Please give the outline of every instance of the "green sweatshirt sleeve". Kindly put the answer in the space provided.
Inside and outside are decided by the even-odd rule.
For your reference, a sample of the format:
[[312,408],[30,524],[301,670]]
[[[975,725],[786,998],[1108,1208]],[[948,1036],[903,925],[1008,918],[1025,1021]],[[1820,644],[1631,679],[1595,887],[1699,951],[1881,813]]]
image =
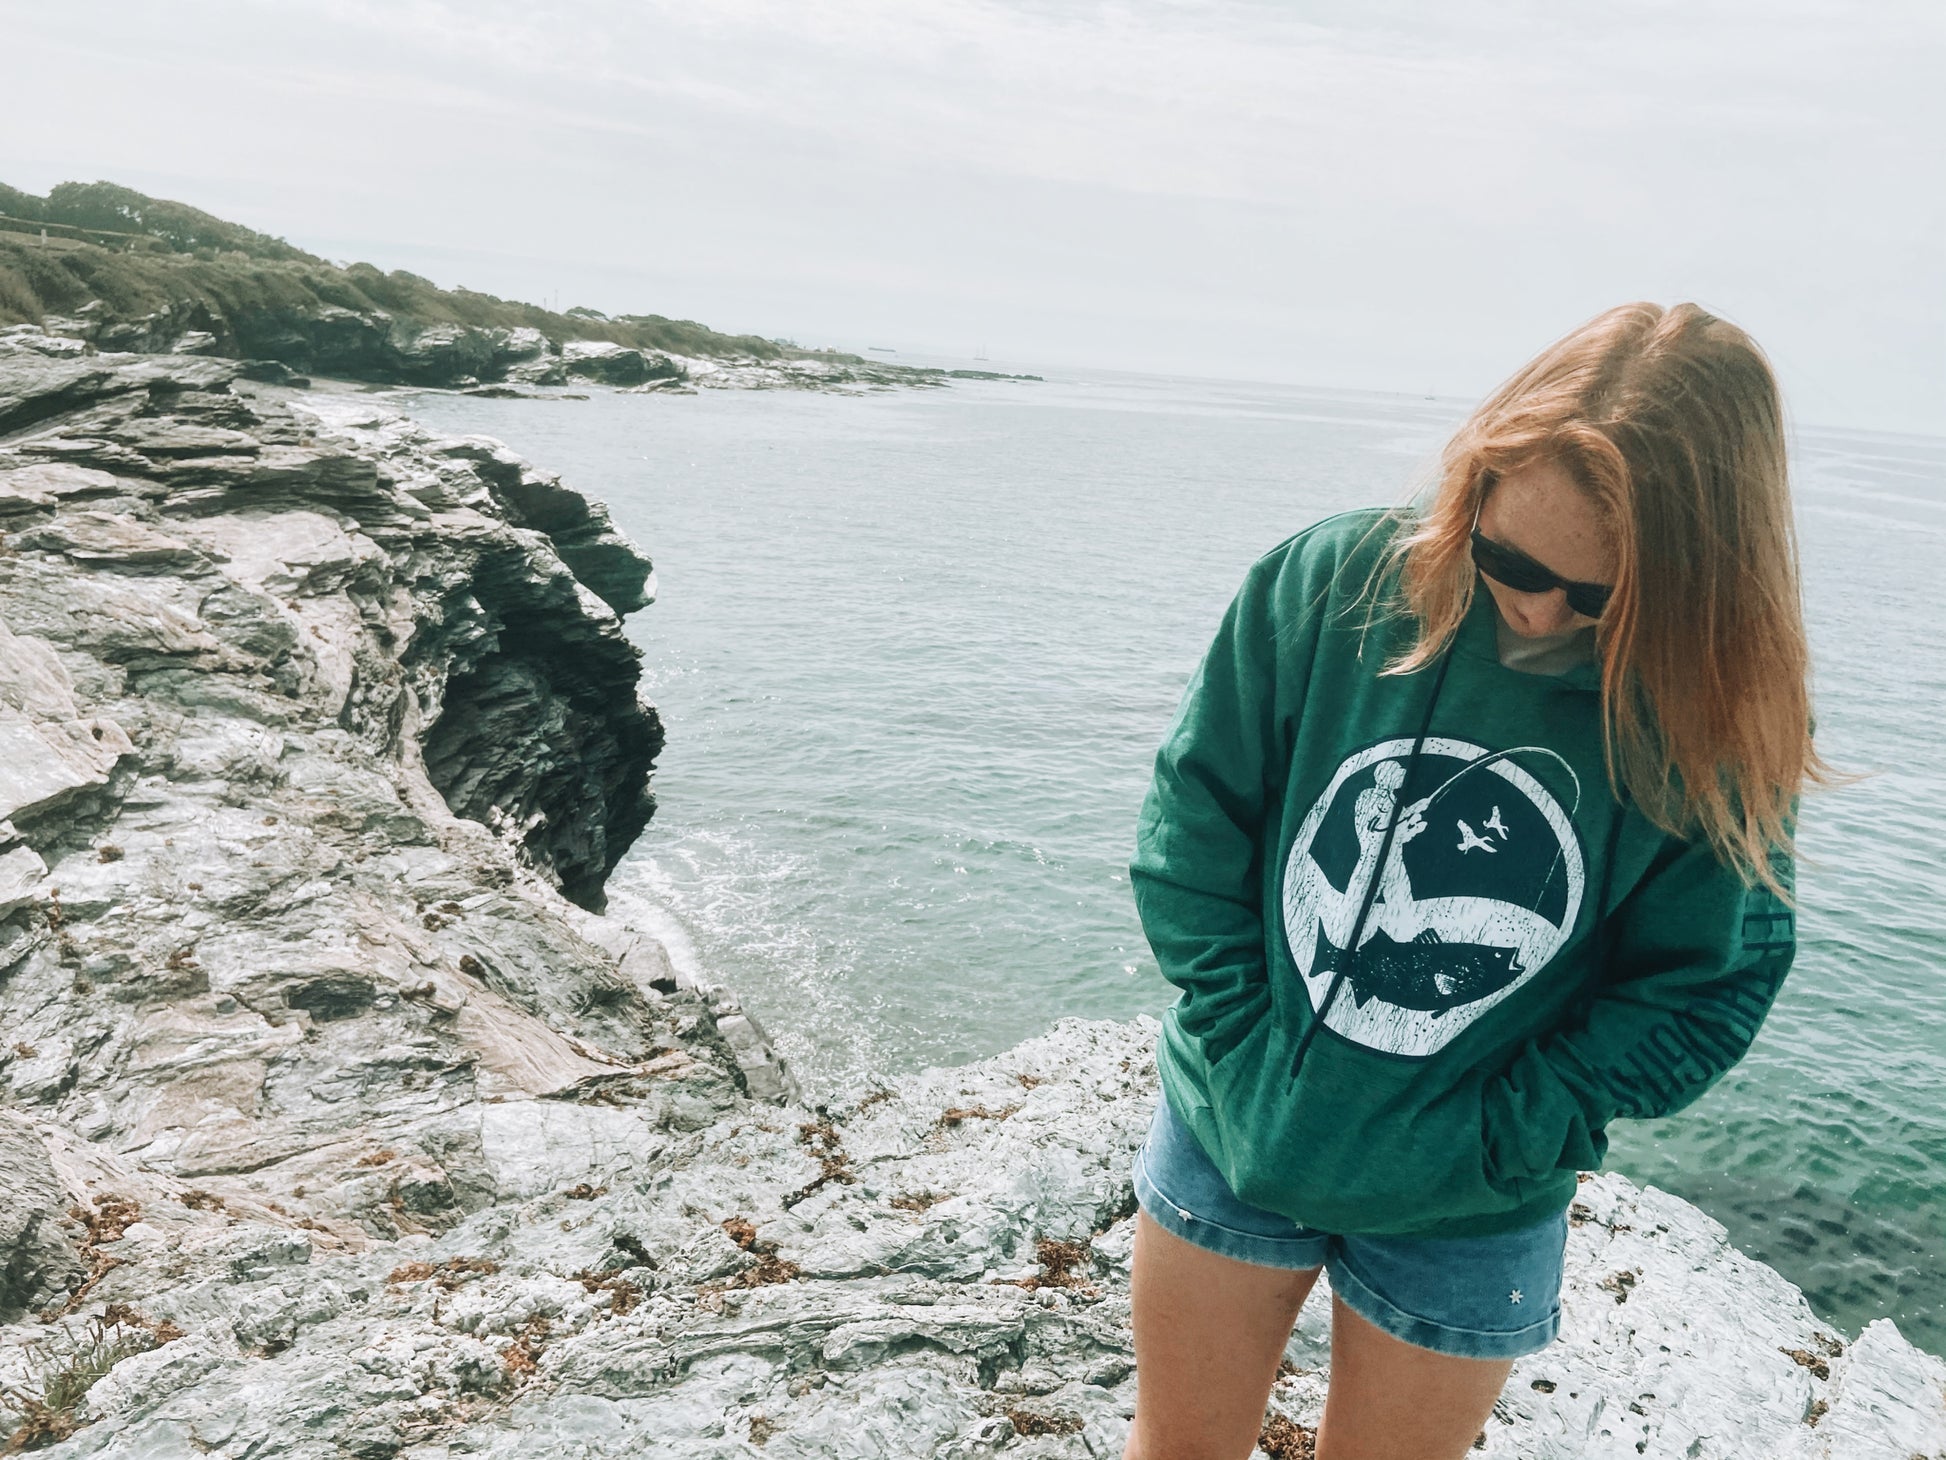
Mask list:
[[1243,1037],[1269,1002],[1262,889],[1262,833],[1271,800],[1281,794],[1289,749],[1279,743],[1279,700],[1288,704],[1311,658],[1302,641],[1315,639],[1314,627],[1277,624],[1274,604],[1302,586],[1301,537],[1257,562],[1226,612],[1216,635],[1192,677],[1156,757],[1153,778],[1140,810],[1130,877],[1137,910],[1163,976],[1183,991],[1174,1013],[1181,1030],[1202,1040],[1205,1056],[1213,1063]]
[[[1553,1169],[1598,1169],[1607,1148],[1605,1128],[1615,1117],[1651,1118],[1674,1113],[1691,1104],[1742,1058],[1754,1040],[1794,959],[1794,922],[1790,908],[1762,885],[1748,887],[1700,840],[1667,848],[1618,910],[1616,934],[1601,981],[1576,1022],[1528,1041],[1508,1067],[1485,1084],[1482,1120],[1488,1171],[1496,1181],[1549,1174]],[[1779,857],[1780,880],[1790,887],[1794,868]]]

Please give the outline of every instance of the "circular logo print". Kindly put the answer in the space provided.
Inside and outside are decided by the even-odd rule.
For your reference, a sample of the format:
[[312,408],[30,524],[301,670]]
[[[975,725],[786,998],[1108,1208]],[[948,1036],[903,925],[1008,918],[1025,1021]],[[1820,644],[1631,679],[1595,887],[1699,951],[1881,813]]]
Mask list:
[[[1346,979],[1326,1014],[1326,1026],[1344,1038],[1377,1050],[1410,1057],[1429,1056],[1542,969],[1566,941],[1583,899],[1586,864],[1568,812],[1524,765],[1546,764],[1566,774],[1578,804],[1579,782],[1565,760],[1545,746],[1492,751],[1462,740],[1428,736],[1407,786],[1410,738],[1389,740],[1348,756],[1299,826],[1283,874],[1283,916],[1288,945],[1315,1011],[1336,974]],[[1377,888],[1353,959],[1348,945],[1369,885]],[[1398,822],[1385,863],[1379,866],[1380,845],[1395,814]]]

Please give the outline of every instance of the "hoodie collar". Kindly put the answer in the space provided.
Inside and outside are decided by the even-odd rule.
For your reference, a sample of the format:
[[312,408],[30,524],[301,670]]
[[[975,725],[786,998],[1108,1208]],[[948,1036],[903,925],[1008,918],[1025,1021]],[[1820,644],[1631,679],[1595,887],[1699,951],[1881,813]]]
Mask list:
[[1496,630],[1496,614],[1490,592],[1476,581],[1470,606],[1455,636],[1454,649],[1461,657],[1486,663],[1510,677],[1573,690],[1599,694],[1601,687],[1602,667],[1598,659],[1576,665],[1557,675],[1535,675],[1509,668],[1500,662]]

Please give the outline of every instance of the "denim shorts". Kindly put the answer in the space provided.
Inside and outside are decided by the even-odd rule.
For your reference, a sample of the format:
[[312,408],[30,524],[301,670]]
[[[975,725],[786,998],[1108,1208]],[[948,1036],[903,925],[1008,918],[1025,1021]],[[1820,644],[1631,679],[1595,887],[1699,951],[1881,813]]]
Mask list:
[[1506,1360],[1540,1351],[1556,1337],[1561,1322],[1559,1301],[1568,1223],[1566,1210],[1537,1224],[1484,1237],[1414,1238],[1335,1234],[1297,1225],[1293,1220],[1240,1201],[1167,1101],[1159,1096],[1151,1128],[1134,1162],[1134,1188],[1140,1206],[1163,1228],[1194,1245],[1232,1259],[1282,1269],[1328,1268],[1332,1292],[1355,1312],[1384,1331],[1415,1346],[1459,1357]]

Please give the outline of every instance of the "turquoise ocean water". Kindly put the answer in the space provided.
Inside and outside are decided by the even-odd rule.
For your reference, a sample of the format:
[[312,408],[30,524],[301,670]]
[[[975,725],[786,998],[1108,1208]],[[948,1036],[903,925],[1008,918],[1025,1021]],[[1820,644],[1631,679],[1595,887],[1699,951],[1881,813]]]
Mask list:
[[[660,600],[628,621],[668,729],[656,819],[612,879],[616,901],[660,918],[682,955],[741,992],[815,1091],[859,1069],[895,1071],[985,1057],[1068,1015],[1125,1018],[1171,1001],[1136,921],[1124,870],[1152,755],[1190,672],[1250,561],[1322,514],[1400,497],[1463,413],[1459,402],[1087,372],[1051,372],[1047,383],[982,382],[854,397],[788,392],[728,392],[542,403],[417,394],[406,406],[436,430],[491,435],[608,503],[620,526],[657,561]],[[1841,766],[1873,775],[1804,806],[1799,960],[1755,1048],[1715,1090],[1679,1117],[1612,1127],[1611,1167],[1694,1200],[1849,1331],[1887,1315],[1921,1346],[1946,1354],[1946,732],[1946,652],[1927,589],[1946,565],[1946,440],[1802,429],[1794,462],[1822,747]]]

